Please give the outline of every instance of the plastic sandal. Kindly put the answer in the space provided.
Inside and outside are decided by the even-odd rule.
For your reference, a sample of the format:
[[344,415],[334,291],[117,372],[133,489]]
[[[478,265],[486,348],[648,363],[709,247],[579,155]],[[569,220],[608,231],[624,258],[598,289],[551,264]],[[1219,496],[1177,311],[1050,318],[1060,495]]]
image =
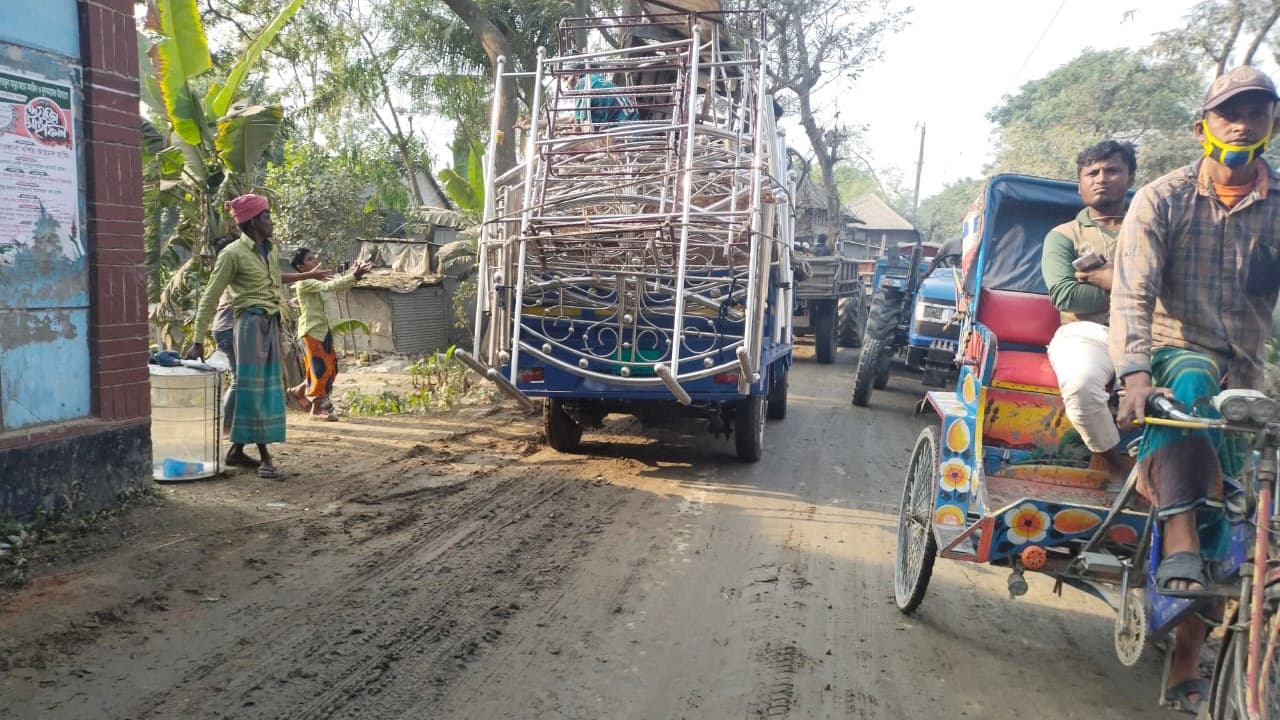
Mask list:
[[[1159,593],[1168,597],[1185,598],[1210,598],[1218,596],[1205,573],[1204,562],[1198,552],[1178,552],[1163,558],[1156,572],[1156,586]],[[1173,590],[1168,587],[1176,579],[1200,584],[1200,589]]]
[[[1165,703],[1170,708],[1182,712],[1195,715],[1199,712],[1201,706],[1207,698],[1210,688],[1209,682],[1202,678],[1195,678],[1183,682],[1165,691]],[[1200,696],[1196,701],[1191,700],[1192,694]]]

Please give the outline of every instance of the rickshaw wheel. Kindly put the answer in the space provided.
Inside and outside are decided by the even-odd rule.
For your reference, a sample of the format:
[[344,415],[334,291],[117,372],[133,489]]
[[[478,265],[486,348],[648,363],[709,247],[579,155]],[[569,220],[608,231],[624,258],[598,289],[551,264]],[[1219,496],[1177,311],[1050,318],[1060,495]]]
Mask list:
[[927,426],[918,436],[907,472],[899,513],[897,546],[895,557],[895,602],[900,611],[911,614],[923,599],[929,583],[937,552],[937,543],[932,531],[932,519],[937,471],[939,460],[936,428]]
[[[1231,631],[1220,653],[1210,695],[1206,700],[1208,705],[1207,716],[1213,720],[1245,720],[1247,716],[1245,701],[1247,646],[1250,629],[1236,629]],[[1268,614],[1266,627],[1258,631],[1264,632],[1262,664],[1267,664],[1266,653],[1271,655],[1268,671],[1259,681],[1265,684],[1265,695],[1261,700],[1266,709],[1265,717],[1280,717],[1280,647],[1273,645],[1269,648],[1273,625],[1280,621],[1280,615]]]

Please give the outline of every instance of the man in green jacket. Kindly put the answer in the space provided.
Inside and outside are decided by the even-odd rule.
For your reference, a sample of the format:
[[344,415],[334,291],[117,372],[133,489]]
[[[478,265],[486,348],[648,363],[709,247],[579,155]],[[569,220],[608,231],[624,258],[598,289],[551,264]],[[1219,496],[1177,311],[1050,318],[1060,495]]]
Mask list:
[[1120,435],[1108,404],[1108,386],[1115,381],[1115,369],[1109,353],[1108,332],[1111,280],[1118,233],[1126,211],[1126,196],[1136,173],[1136,157],[1133,145],[1107,140],[1086,149],[1077,156],[1078,189],[1085,206],[1073,221],[1056,226],[1046,237],[1042,257],[1042,271],[1051,299],[1060,312],[1062,323],[1048,347],[1048,357],[1058,379],[1066,415],[1091,453],[1103,457],[1115,475],[1126,475],[1133,464],[1120,445]]

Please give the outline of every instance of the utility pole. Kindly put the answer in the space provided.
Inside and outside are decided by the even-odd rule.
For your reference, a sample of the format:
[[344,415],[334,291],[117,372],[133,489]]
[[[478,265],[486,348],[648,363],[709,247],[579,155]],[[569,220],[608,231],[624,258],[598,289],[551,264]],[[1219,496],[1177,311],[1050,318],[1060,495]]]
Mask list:
[[920,187],[924,153],[926,127],[924,123],[919,124],[920,134],[920,142],[915,181],[913,200],[912,223],[918,225],[918,211]]

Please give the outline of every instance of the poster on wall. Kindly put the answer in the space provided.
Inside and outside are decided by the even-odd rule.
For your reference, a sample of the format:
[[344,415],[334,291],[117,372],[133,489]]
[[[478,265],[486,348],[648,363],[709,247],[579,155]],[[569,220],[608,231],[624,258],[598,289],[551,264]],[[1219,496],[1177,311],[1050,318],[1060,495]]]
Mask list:
[[54,279],[49,276],[82,269],[85,253],[78,221],[79,192],[72,95],[72,85],[0,70],[0,269],[30,262],[37,276]]

